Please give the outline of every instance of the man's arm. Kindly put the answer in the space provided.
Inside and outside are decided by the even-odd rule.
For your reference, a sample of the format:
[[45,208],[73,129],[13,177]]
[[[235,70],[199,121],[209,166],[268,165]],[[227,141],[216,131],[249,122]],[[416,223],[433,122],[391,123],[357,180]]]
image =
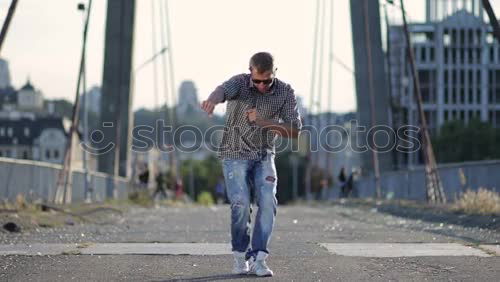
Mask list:
[[203,101],[201,104],[201,108],[210,115],[212,115],[214,109],[217,104],[222,103],[226,100],[234,99],[239,93],[241,88],[244,84],[244,79],[243,75],[236,75],[216,88],[210,95],[207,100]]
[[224,89],[220,86],[219,85],[210,95],[207,100],[203,101],[201,104],[201,108],[210,116],[211,116],[213,112],[216,105],[223,102],[224,100]]
[[[286,87],[288,93],[284,104],[279,113],[279,116],[283,123],[270,122],[269,128],[275,130],[282,136],[290,138],[298,138],[299,133],[302,127],[302,123],[300,115],[298,108],[297,101],[294,91],[288,84]],[[265,125],[268,122],[264,122]]]
[[268,120],[265,120],[261,119],[260,121],[256,121],[256,124],[261,127],[277,132],[280,136],[288,138],[292,138],[294,139],[298,138],[300,130],[293,126],[287,125],[284,123],[280,123]]
[[256,109],[251,109],[246,112],[249,121],[254,123],[260,127],[265,128],[269,130],[274,131],[279,135],[283,137],[290,138],[298,138],[300,130],[296,127],[290,124],[275,122],[270,120],[262,119],[259,115]]

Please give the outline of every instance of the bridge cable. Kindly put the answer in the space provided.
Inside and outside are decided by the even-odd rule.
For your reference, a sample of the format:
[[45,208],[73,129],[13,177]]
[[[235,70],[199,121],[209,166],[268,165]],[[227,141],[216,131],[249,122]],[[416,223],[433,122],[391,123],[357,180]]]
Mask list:
[[[310,97],[309,106],[309,112],[307,118],[307,123],[311,126],[315,125],[314,124],[313,108],[314,102],[315,85],[316,77],[317,48],[318,40],[319,20],[320,0],[316,0],[316,5],[314,30],[313,49],[312,60],[312,64],[309,99]],[[310,136],[309,139],[310,141],[307,145],[307,163],[305,177],[305,194],[306,200],[309,200],[311,196],[312,174],[313,153],[312,155],[311,148],[314,136]]]

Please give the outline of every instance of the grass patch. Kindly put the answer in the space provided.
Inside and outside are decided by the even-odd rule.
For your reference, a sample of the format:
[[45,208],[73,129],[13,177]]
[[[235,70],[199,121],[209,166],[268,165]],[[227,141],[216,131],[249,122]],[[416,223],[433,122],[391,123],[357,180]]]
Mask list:
[[458,199],[454,205],[454,209],[461,212],[473,214],[479,214],[483,215],[494,214],[500,214],[500,195],[499,193],[483,188],[481,188],[477,191],[468,190]]
[[93,245],[93,243],[87,242],[85,243],[80,243],[76,245],[77,250],[78,249],[81,249],[89,247]]
[[[21,194],[16,197],[15,201],[11,202],[6,201],[0,202],[0,223],[12,222],[21,227],[21,232],[38,228],[53,228],[68,225],[75,225],[85,223],[99,223],[106,222],[112,215],[115,219],[126,211],[127,206],[119,205],[116,206],[105,203],[94,203],[90,204],[82,203],[77,203],[65,205],[46,204],[41,200],[28,200]],[[49,206],[54,207],[56,210],[47,207]]]
[[62,255],[80,255],[82,254],[80,250],[70,250],[62,252]]
[[143,191],[138,191],[130,192],[128,196],[128,200],[131,204],[138,205],[144,207],[151,207],[155,204],[148,190],[141,190]]
[[[149,190],[142,190],[129,193],[128,199],[109,199],[102,203],[75,203],[63,205],[57,205],[50,203],[45,203],[42,199],[34,200],[30,200],[19,194],[14,201],[0,200],[0,229],[6,222],[13,222],[21,228],[21,232],[38,228],[54,228],[69,225],[75,225],[88,223],[99,224],[105,224],[112,223],[118,220],[131,208],[135,206],[150,208],[163,206],[166,207],[184,207],[191,203],[184,200],[169,199],[157,200],[153,199]],[[205,196],[200,204],[208,205],[212,204],[214,199]]]

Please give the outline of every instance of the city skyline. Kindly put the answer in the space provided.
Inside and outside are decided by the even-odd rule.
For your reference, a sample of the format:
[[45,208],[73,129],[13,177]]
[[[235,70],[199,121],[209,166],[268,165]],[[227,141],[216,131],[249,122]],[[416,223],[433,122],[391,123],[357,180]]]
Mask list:
[[[174,61],[176,95],[182,80],[192,80],[197,86],[200,100],[205,99],[216,86],[236,73],[246,72],[248,59],[255,52],[266,49],[275,55],[278,68],[278,77],[290,83],[304,100],[308,108],[311,70],[315,1],[286,1],[282,0],[270,2],[256,1],[245,3],[238,1],[216,0],[211,2],[191,0],[187,1],[169,1],[170,8]],[[62,98],[73,101],[75,92],[78,62],[81,45],[82,15],[76,8],[78,1],[51,0],[49,4],[33,0],[20,2],[1,56],[10,62],[12,84],[19,89],[29,76],[34,85],[43,91],[47,99]],[[90,27],[88,47],[88,87],[101,84],[102,74],[106,1],[94,1]],[[334,56],[340,58],[349,68],[353,67],[349,0],[338,1],[334,2]],[[137,6],[134,63],[134,69],[152,56],[151,2],[141,1]],[[355,110],[355,88],[352,74],[335,62],[333,66],[334,112],[346,112]],[[136,73],[136,87],[133,106],[134,110],[144,107],[150,108],[154,106],[152,63]],[[410,18],[415,21],[423,21],[425,12],[425,1],[407,2]],[[4,17],[9,3],[3,2],[0,6],[0,16]],[[160,28],[157,24],[156,42],[160,41]],[[283,5],[287,6],[286,13],[277,12]],[[159,93],[159,105],[164,103],[163,94]],[[158,60],[158,72],[161,77],[161,60]],[[499,3],[491,1],[497,12]],[[261,25],[268,19],[273,19],[268,25]],[[241,13],[228,13],[228,11],[248,11]],[[397,14],[389,20],[397,22]],[[223,107],[219,107],[218,114],[224,111]],[[57,68],[46,68],[53,65]],[[398,10],[391,8],[394,13]]]

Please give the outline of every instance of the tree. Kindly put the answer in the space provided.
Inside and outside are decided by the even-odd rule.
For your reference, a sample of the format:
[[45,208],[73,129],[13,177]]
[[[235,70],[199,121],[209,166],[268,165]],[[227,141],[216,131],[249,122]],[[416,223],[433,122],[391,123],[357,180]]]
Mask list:
[[[293,169],[292,165],[290,161],[290,156],[295,153],[288,151],[284,151],[276,155],[275,163],[277,171],[278,176],[277,199],[280,204],[285,204],[293,199]],[[299,157],[298,166],[298,197],[305,194],[304,188],[304,184],[306,165],[305,157]]]
[[190,185],[191,170],[193,174],[193,182],[194,186],[193,189],[194,195],[188,195],[193,199],[196,199],[199,194],[203,191],[207,191],[214,194],[214,189],[219,179],[222,175],[222,169],[220,161],[216,156],[210,156],[203,160],[192,160],[194,159],[183,161],[181,166],[180,171],[184,186],[184,190],[189,194],[190,192]]
[[483,122],[477,119],[473,119],[466,125],[461,121],[452,121],[444,124],[441,129],[440,134],[433,140],[436,147],[436,153],[437,161],[442,163],[453,162],[475,161],[482,160],[495,159],[500,158],[500,130],[492,127],[489,123]]
[[73,109],[73,105],[70,101],[63,99],[58,99],[54,100],[46,100],[44,103],[44,107],[47,112],[50,104],[52,104],[54,109],[54,115],[59,117],[63,117],[69,119],[73,118],[72,117]]

